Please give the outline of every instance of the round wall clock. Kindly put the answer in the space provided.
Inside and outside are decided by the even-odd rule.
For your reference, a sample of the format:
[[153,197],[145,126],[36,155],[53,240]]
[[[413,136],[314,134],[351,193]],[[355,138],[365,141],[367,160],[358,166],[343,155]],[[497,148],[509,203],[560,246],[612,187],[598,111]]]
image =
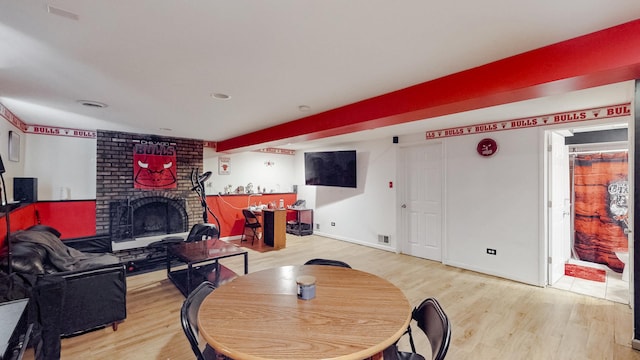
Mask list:
[[497,142],[494,140],[490,138],[486,138],[481,140],[480,140],[477,146],[477,150],[478,154],[484,157],[489,157],[493,155],[497,152],[498,148]]

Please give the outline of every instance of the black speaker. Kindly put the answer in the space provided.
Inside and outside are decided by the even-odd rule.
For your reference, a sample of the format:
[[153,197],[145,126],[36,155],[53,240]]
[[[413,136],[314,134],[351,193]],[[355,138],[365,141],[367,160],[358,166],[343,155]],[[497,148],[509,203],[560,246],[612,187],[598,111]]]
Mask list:
[[393,136],[393,143],[395,144],[399,143],[399,139],[398,136]]
[[13,183],[13,197],[14,201],[18,201],[22,203],[32,203],[38,201],[37,190],[37,178],[15,177]]

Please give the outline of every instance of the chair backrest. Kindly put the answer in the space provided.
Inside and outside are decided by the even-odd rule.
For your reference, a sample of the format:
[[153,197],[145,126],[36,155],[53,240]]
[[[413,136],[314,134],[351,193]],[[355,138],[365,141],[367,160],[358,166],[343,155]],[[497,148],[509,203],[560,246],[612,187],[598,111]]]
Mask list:
[[215,224],[205,223],[200,223],[198,224],[194,224],[185,240],[187,242],[191,242],[200,241],[204,239],[217,238],[219,237],[219,233],[218,229]]
[[451,327],[449,319],[436,299],[432,298],[427,298],[413,311],[412,318],[417,321],[418,326],[426,335],[431,345],[432,351],[432,360],[443,360],[447,352],[451,337]]
[[251,210],[247,209],[243,209],[242,211],[245,218],[245,223],[248,224],[252,224],[259,223],[259,221],[256,216]]
[[321,265],[336,266],[340,267],[351,268],[352,267],[348,264],[344,262],[337,260],[317,258],[308,261],[303,265]]
[[199,339],[198,335],[199,335],[197,316],[200,306],[205,298],[216,288],[211,282],[205,281],[190,293],[183,303],[181,310],[181,321],[184,332],[190,344],[192,349],[198,360],[204,360],[203,354],[200,348]]

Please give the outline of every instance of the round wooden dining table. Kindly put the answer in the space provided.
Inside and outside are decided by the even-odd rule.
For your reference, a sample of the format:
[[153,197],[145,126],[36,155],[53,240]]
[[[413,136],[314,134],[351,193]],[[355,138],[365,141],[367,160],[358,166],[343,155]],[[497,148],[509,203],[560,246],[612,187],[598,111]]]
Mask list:
[[[215,289],[202,303],[198,315],[199,332],[208,344],[219,352],[235,360],[252,359],[350,359],[357,360],[380,356],[383,350],[398,340],[407,328],[411,317],[411,305],[401,290],[390,282],[375,275],[354,269],[322,265],[302,265],[277,267],[244,275]],[[310,275],[316,278],[315,298],[303,300],[298,297],[296,278],[302,275]]]

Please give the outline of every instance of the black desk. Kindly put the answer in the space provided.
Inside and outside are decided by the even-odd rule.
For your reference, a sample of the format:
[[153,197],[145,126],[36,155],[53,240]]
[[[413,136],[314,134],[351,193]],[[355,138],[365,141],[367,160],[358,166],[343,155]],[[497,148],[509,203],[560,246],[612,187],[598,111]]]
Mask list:
[[27,306],[30,299],[22,299],[3,303],[0,303],[0,330],[0,359],[4,360],[11,359],[21,359],[28,344],[32,328],[32,324],[27,324]]

